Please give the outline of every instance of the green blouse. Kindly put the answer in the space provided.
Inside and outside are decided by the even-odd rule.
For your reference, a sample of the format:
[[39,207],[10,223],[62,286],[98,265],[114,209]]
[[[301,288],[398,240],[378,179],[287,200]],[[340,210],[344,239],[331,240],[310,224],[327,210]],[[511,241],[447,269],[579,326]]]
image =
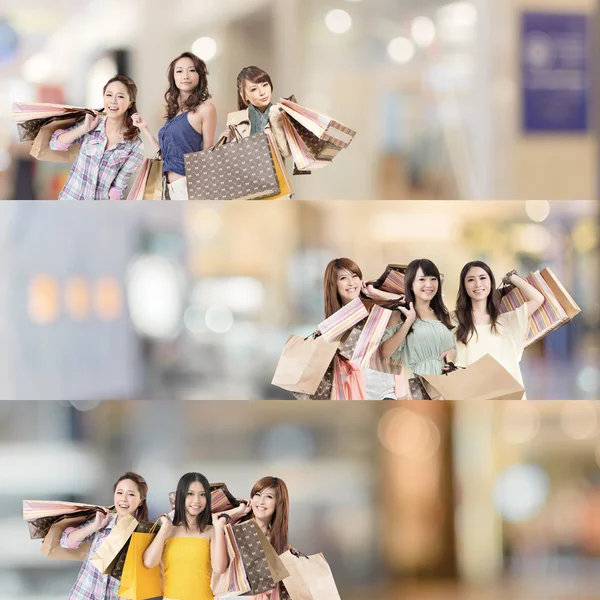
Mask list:
[[[445,351],[456,348],[456,342],[452,332],[441,321],[416,319],[410,332],[390,357],[394,360],[401,359],[403,363],[415,373],[421,375],[441,375],[444,364],[444,360],[439,360],[439,356]],[[399,330],[403,323],[398,324],[387,327],[382,338],[383,343]]]

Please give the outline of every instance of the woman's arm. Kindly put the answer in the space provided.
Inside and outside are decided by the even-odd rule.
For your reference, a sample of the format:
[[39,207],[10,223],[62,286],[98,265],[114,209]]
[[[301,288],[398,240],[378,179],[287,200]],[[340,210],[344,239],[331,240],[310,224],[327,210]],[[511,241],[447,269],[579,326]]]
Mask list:
[[228,566],[229,562],[225,538],[225,529],[226,519],[222,517],[213,516],[213,526],[210,550],[211,548],[211,562],[213,571],[219,574],[224,573]]
[[526,300],[526,303],[528,316],[530,316],[540,308],[544,301],[544,296],[530,284],[515,273],[511,273],[509,277],[510,282],[523,293]]
[[251,509],[249,501],[245,500],[241,501],[239,506],[223,512],[218,514],[226,514],[231,518],[233,522],[236,522],[246,515],[251,512]]
[[169,518],[165,516],[160,517],[161,526],[154,539],[145,551],[143,555],[143,563],[146,568],[154,568],[160,563],[162,556],[165,542],[172,536],[173,526]]
[[65,130],[59,129],[52,134],[49,144],[50,149],[58,151],[66,151],[77,140],[94,129],[98,124],[100,120],[100,115],[96,114],[95,117],[87,113],[83,121]]
[[150,144],[156,152],[160,151],[160,145],[157,139],[151,132],[146,122],[141,117],[138,113],[134,113],[132,116],[133,125],[137,127],[150,143]]
[[382,290],[376,288],[371,284],[366,284],[363,282],[361,290],[366,297],[373,300],[386,301],[394,301],[392,300],[404,301],[404,295],[396,294],[390,292],[386,292]]
[[209,101],[205,101],[193,111],[189,113],[189,122],[195,130],[202,134],[203,138],[203,148],[205,149],[211,147],[214,143],[217,120],[217,116],[216,109],[213,103]]
[[144,159],[144,148],[143,143],[140,142],[133,150],[132,152],[117,174],[109,190],[109,199],[114,200],[121,200],[123,197],[130,177],[138,170]]
[[[380,352],[383,359],[385,360],[389,359],[392,355],[400,346],[405,339],[410,329],[416,318],[416,312],[413,306],[413,303],[410,303],[409,309],[400,306],[399,309],[405,317],[405,320],[401,327],[389,338],[380,345]],[[396,317],[396,324],[398,321]]]
[[61,546],[68,548],[76,548],[80,546],[82,542],[107,525],[110,520],[111,515],[106,513],[106,515],[101,512],[97,512],[94,519],[87,522],[76,528],[67,528],[61,538]]

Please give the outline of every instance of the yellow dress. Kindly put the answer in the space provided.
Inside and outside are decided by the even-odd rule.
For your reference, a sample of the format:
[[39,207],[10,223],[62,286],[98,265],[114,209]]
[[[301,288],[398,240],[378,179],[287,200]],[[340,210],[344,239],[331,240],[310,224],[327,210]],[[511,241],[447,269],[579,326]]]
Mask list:
[[213,594],[210,586],[212,572],[210,552],[210,541],[205,538],[186,537],[182,538],[176,537],[166,541],[163,553],[164,587],[164,600],[214,600]]

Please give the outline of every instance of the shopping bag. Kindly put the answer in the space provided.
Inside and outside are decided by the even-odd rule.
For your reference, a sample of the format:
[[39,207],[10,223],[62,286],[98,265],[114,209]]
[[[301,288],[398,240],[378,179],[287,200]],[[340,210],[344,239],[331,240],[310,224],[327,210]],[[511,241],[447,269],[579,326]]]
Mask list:
[[403,295],[405,292],[404,282],[407,265],[397,264],[389,264],[382,275],[372,283],[375,288],[388,292],[396,294]]
[[67,119],[74,119],[75,122],[84,118],[86,114],[95,115],[98,111],[94,111],[86,108],[44,103],[23,103],[17,102],[13,104],[13,119],[17,124],[17,128],[19,136],[19,141],[30,141],[34,140],[41,128],[46,125],[54,121],[59,121]]
[[421,379],[428,383],[427,391],[431,399],[442,398],[446,400],[521,400],[524,394],[524,389],[518,381],[501,365],[491,355],[487,354],[464,369],[458,369],[450,373],[436,376],[428,375],[420,375]]
[[[525,347],[529,346],[572,319],[580,312],[580,308],[554,274],[549,268],[545,268],[541,271],[534,271],[524,279],[544,295],[544,303],[529,319],[529,330]],[[500,288],[501,297],[500,309],[502,313],[514,310],[527,301],[521,292],[513,286]]]
[[391,310],[382,307],[378,305],[373,305],[365,324],[362,330],[350,360],[360,366],[370,367],[371,358],[378,352],[382,338],[392,314]]
[[333,370],[333,378],[331,400],[362,400],[366,399],[366,394],[364,378],[361,366],[351,361],[336,356],[334,359]]
[[118,594],[119,598],[127,598],[133,600],[144,600],[162,596],[162,576],[160,564],[153,568],[146,568],[143,562],[143,554],[156,536],[156,527],[157,523],[146,533],[135,531],[131,534],[121,575],[121,583]]
[[48,557],[66,560],[83,561],[89,552],[90,542],[85,542],[76,548],[63,548],[60,544],[61,538],[65,530],[69,527],[75,527],[84,523],[92,518],[94,513],[92,515],[83,513],[75,516],[61,518],[51,526],[43,540],[41,548],[41,552]]
[[90,559],[91,564],[104,574],[110,574],[114,576],[113,570],[119,558],[120,553],[128,542],[132,534],[138,525],[138,521],[130,515],[120,516],[117,523],[110,533],[102,542],[94,554]]
[[286,113],[281,113],[281,120],[284,131],[291,153],[294,164],[297,169],[302,172],[310,172],[313,170],[325,167],[331,163],[331,159],[327,160],[320,159],[314,156],[300,135],[294,127],[291,120]]
[[276,174],[276,170],[267,135],[263,132],[242,139],[233,126],[235,134],[234,140],[228,143],[223,143],[223,137],[212,147],[203,151],[185,154],[184,158],[188,198],[192,200],[244,200],[259,199],[280,194],[280,189]]
[[289,572],[289,577],[285,578],[283,582],[291,600],[341,600],[330,568],[322,553],[309,556],[297,556],[288,551],[279,556]]
[[278,149],[275,141],[272,135],[269,131],[265,131],[269,144],[270,150],[275,168],[275,173],[280,191],[274,195],[265,197],[259,199],[262,200],[290,199],[293,197],[291,183],[283,159]]
[[132,184],[127,196],[127,200],[162,200],[162,193],[163,161],[160,157],[149,158],[145,158]]
[[323,377],[319,383],[315,392],[311,394],[296,392],[292,392],[293,396],[298,400],[331,400],[334,374],[334,358],[330,363]]
[[267,557],[264,547],[264,535],[254,519],[231,526],[232,533],[239,549],[250,590],[254,594],[260,594],[274,589],[277,582],[283,579],[282,575],[289,573],[278,559],[276,571],[271,569],[270,563],[273,559]]
[[225,525],[225,539],[229,563],[225,573],[219,574],[213,571],[211,581],[211,588],[215,597],[226,594],[250,592],[250,588],[243,565],[242,558],[230,525]]
[[338,347],[338,342],[327,342],[321,337],[310,337],[306,339],[292,334],[288,339],[279,360],[272,380],[272,384],[288,391],[306,394],[312,394],[316,391],[328,368]]
[[322,339],[328,342],[339,341],[343,336],[345,332],[353,327],[368,316],[369,312],[360,298],[356,299],[347,304],[319,324],[317,330],[321,335]]
[[39,128],[30,151],[30,155],[37,160],[52,162],[61,162],[72,163],[76,158],[80,148],[80,144],[72,144],[67,150],[63,151],[54,150],[50,148],[50,140],[55,131],[62,129],[67,129],[82,119],[78,118],[70,118],[62,120],[53,120]]
[[280,102],[282,109],[294,120],[300,123],[320,140],[329,142],[341,148],[345,148],[349,145],[356,134],[355,131],[326,115],[307,108],[289,100],[282,98]]

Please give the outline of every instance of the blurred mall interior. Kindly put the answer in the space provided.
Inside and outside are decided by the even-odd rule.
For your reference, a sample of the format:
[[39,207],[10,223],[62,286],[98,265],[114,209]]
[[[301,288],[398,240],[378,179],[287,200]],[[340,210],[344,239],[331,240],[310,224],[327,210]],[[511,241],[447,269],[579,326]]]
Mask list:
[[454,308],[460,270],[468,260],[487,260],[498,280],[514,267],[522,274],[549,266],[580,306],[582,313],[526,350],[521,364],[528,399],[596,399],[600,390],[599,351],[600,305],[598,301],[598,218],[596,202],[421,202],[336,202],[143,204],[135,203],[60,203],[13,202],[0,204],[1,273],[0,300],[0,399],[104,400],[111,399],[292,399],[290,393],[270,385],[280,353],[290,333],[308,336],[324,318],[323,275],[329,260],[345,255],[358,262],[366,280],[379,278],[388,263],[404,264],[424,256],[436,262],[444,276],[444,301]]
[[168,509],[168,497],[180,475],[189,470],[202,471],[211,481],[225,481],[234,495],[244,497],[257,479],[268,474],[284,478],[290,490],[290,541],[304,553],[325,553],[344,599],[353,600],[405,598],[409,600],[492,598],[595,598],[599,582],[597,563],[600,546],[600,485],[599,406],[586,401],[573,403],[486,403],[403,402],[394,404],[235,403],[233,413],[215,402],[74,402],[0,403],[0,600],[11,598],[56,600],[66,597],[78,570],[78,563],[47,558],[39,552],[40,540],[31,540],[21,512],[23,499],[56,499],[109,505],[112,498],[112,483],[125,470],[139,471],[148,481],[150,514],[157,515]]
[[236,109],[236,75],[245,65],[256,64],[272,74],[275,98],[295,94],[300,103],[336,118],[358,132],[354,142],[331,165],[309,177],[293,177],[296,199],[588,199],[597,197],[597,135],[591,128],[600,104],[592,102],[596,55],[596,3],[592,0],[291,0],[229,0],[194,2],[190,0],[70,0],[13,2],[1,0],[0,17],[0,199],[55,199],[64,183],[69,165],[30,160],[28,143],[19,143],[11,112],[13,102],[50,102],[100,108],[104,83],[118,71],[135,79],[139,89],[137,108],[155,133],[161,126],[167,67],[172,59],[190,48],[208,62],[210,88],[218,114],[218,132],[224,126],[227,113]]

